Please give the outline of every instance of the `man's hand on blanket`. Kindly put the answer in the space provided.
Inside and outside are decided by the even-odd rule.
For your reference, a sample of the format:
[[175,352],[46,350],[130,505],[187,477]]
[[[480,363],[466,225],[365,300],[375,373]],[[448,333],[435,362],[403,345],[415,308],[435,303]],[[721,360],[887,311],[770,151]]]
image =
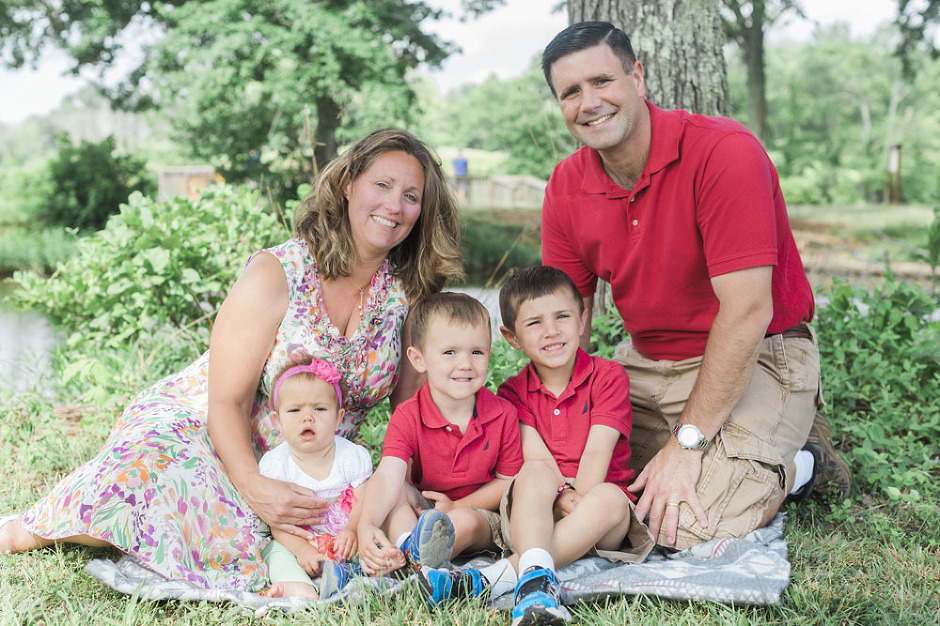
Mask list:
[[[670,441],[657,455],[653,457],[628,490],[634,493],[643,490],[635,510],[638,519],[642,520],[649,514],[648,526],[654,538],[662,545],[675,546],[679,517],[679,506],[674,505],[684,502],[690,507],[702,528],[708,528],[707,516],[696,492],[696,487],[701,474],[702,458],[702,451],[681,449],[674,441]],[[661,533],[666,541],[661,541]]]
[[359,531],[359,550],[360,564],[364,572],[370,576],[380,576],[404,567],[405,563],[405,557],[401,550],[391,542],[379,528],[360,522]]
[[241,494],[255,513],[272,528],[306,539],[312,539],[315,535],[301,526],[311,526],[321,523],[321,516],[329,505],[329,501],[317,497],[313,491],[295,484],[262,476],[259,473]]
[[422,495],[434,503],[434,508],[442,512],[447,513],[455,508],[454,501],[444,494],[439,492],[426,490],[421,492]]

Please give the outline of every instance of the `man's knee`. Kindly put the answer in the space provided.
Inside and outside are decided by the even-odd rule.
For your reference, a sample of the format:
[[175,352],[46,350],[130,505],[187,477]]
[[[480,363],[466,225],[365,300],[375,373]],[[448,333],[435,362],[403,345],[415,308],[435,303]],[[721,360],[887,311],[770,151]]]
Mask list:
[[703,473],[697,492],[708,519],[708,526],[702,529],[688,504],[681,503],[679,525],[675,547],[680,550],[717,538],[740,538],[754,530],[767,525],[775,516],[785,496],[782,480],[782,468],[755,460],[741,457],[726,457],[715,460]]

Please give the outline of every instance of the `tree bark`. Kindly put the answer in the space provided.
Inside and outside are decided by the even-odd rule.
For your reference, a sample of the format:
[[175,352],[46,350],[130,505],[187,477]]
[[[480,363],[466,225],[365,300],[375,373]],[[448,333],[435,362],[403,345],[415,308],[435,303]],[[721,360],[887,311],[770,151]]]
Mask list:
[[722,50],[726,40],[721,18],[719,0],[567,0],[569,23],[594,20],[607,21],[622,29],[630,38],[639,60],[643,62],[648,98],[658,106],[668,109],[680,108],[707,115],[726,115],[729,109],[726,66]]
[[764,31],[765,27],[765,4],[763,0],[753,0],[749,26],[743,31],[744,55],[747,68],[748,107],[751,129],[762,143],[766,143],[766,101]]

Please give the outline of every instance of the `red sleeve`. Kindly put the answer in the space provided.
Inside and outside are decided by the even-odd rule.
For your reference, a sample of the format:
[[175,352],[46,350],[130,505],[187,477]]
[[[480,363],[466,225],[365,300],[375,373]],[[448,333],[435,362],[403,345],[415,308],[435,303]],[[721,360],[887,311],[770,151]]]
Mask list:
[[591,425],[599,424],[608,426],[620,432],[625,438],[629,439],[632,429],[632,410],[629,398],[629,379],[623,366],[615,362],[594,356],[594,378],[591,389]]
[[[564,223],[571,217],[567,214],[563,215],[558,205],[565,202],[564,197],[558,198],[553,194],[554,187],[550,179],[543,202],[541,229],[541,247],[543,264],[560,269],[572,278],[582,296],[592,297],[596,289],[597,277],[584,263],[569,239],[569,235],[575,231],[570,224]],[[561,175],[557,167],[553,177]]]
[[525,389],[526,385],[525,368],[523,371],[507,380],[499,386],[497,393],[498,396],[508,401],[516,410],[519,421],[536,429],[536,418],[525,401],[527,394]]
[[499,403],[504,412],[504,418],[502,422],[502,431],[500,441],[500,451],[496,467],[496,472],[505,476],[515,476],[522,467],[523,462],[518,414],[514,406],[508,401],[500,398]]
[[391,416],[383,442],[382,457],[388,456],[401,459],[407,462],[411,460],[415,453],[415,444],[417,440],[416,423],[417,404],[414,400],[416,396],[410,400],[398,406]]
[[710,277],[752,267],[777,265],[778,259],[773,171],[769,158],[757,139],[749,133],[740,132],[728,135],[714,146],[703,167],[696,212],[706,260]]

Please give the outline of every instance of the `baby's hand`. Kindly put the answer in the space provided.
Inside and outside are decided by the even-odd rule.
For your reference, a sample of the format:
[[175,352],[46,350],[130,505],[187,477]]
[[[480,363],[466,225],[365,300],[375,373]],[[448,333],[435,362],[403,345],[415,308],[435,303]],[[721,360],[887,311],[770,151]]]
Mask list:
[[338,556],[345,560],[352,558],[357,553],[358,547],[358,538],[355,532],[348,528],[341,531],[335,538],[335,551]]
[[318,576],[320,573],[322,561],[328,560],[326,556],[316,550],[310,550],[298,555],[298,564],[311,576]]
[[446,513],[455,508],[454,501],[442,493],[431,491],[423,491],[421,495],[436,503],[434,508],[442,512]]

